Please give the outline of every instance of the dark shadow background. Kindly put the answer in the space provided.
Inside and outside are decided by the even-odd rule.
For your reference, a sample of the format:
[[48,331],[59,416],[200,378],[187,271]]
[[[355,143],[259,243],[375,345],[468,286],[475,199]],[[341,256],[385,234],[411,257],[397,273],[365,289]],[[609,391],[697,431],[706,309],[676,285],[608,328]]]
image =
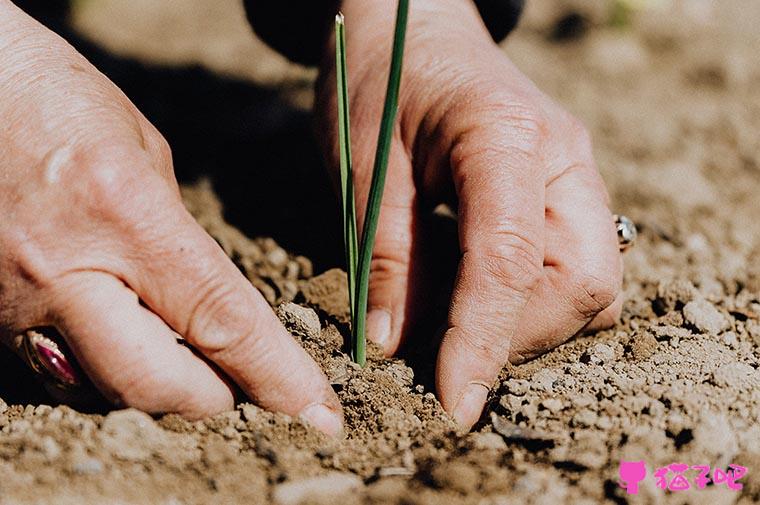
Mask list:
[[[296,109],[283,102],[275,90],[258,87],[248,82],[217,76],[199,67],[163,67],[114,56],[76,34],[67,24],[68,0],[15,0],[16,4],[49,28],[61,35],[120,88],[167,139],[172,149],[177,177],[180,182],[191,182],[204,176],[209,178],[224,204],[226,219],[249,236],[270,236],[291,253],[306,255],[314,262],[316,272],[342,264],[342,236],[338,203],[332,191],[313,132],[310,114]],[[50,403],[46,393],[27,378],[32,375],[18,359],[8,353],[0,353],[0,368],[3,376],[17,380],[0,380],[0,396],[9,403]]]

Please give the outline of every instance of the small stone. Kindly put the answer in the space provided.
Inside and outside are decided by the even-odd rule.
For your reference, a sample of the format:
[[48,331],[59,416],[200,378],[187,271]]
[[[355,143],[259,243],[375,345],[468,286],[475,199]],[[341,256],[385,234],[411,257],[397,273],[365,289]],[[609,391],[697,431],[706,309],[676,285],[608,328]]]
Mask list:
[[597,413],[589,409],[583,409],[577,413],[573,416],[572,421],[573,426],[576,426],[585,428],[594,426],[597,421],[598,415]]
[[294,303],[288,302],[280,305],[277,310],[277,316],[290,332],[296,335],[316,339],[320,336],[321,326],[319,317],[313,309],[307,307],[303,307]]
[[72,458],[71,470],[75,473],[81,475],[95,475],[103,472],[104,468],[103,462],[96,458],[84,455],[79,458]]
[[724,333],[723,332],[721,340],[727,346],[731,348],[736,348],[739,344],[738,337],[736,333],[731,331],[728,331]]
[[286,251],[278,247],[273,249],[266,254],[266,259],[268,263],[277,269],[281,269],[285,267],[289,259]]
[[671,279],[659,283],[657,290],[657,297],[656,301],[658,306],[662,312],[668,312],[683,306],[698,297],[698,292],[694,285],[689,281],[685,279]]
[[44,456],[47,461],[51,462],[59,458],[62,452],[60,446],[52,437],[48,436],[43,436],[35,443],[36,447]]
[[521,379],[509,379],[503,383],[504,386],[508,391],[510,393],[517,396],[522,396],[526,394],[530,389],[530,384],[527,380]]
[[483,450],[503,450],[507,447],[502,436],[497,433],[487,432],[483,433],[474,433],[469,436],[473,448]]
[[273,502],[278,505],[296,505],[306,502],[331,502],[349,493],[355,492],[363,487],[363,482],[357,475],[346,473],[332,473],[322,476],[309,478],[302,480],[283,483],[276,486],[272,494]]
[[441,488],[453,490],[464,495],[470,495],[478,488],[480,477],[478,470],[467,463],[455,461],[444,465],[440,465],[432,470],[431,476],[436,485]]
[[103,421],[100,434],[104,448],[113,454],[116,458],[131,461],[142,461],[148,459],[152,455],[154,448],[163,445],[166,437],[163,431],[149,415],[135,409],[128,409],[109,413]]
[[542,401],[540,405],[547,410],[553,414],[560,412],[563,408],[563,403],[561,399],[555,398],[549,398],[551,399],[546,399]]
[[409,390],[413,386],[414,373],[411,368],[400,363],[391,363],[385,370],[397,384]]
[[45,416],[51,413],[53,409],[51,406],[47,405],[40,405],[35,408],[34,413],[35,416]]
[[596,365],[606,364],[612,363],[614,360],[615,354],[613,349],[608,345],[602,343],[598,343],[585,351],[579,360],[584,363],[588,363]]
[[303,256],[296,256],[295,260],[299,267],[299,277],[303,279],[307,279],[313,277],[313,268],[311,260]]
[[600,429],[604,430],[608,430],[612,428],[613,424],[612,420],[609,416],[603,415],[598,417],[595,426]]
[[711,303],[703,299],[700,299],[689,302],[684,306],[683,311],[686,321],[695,327],[700,331],[712,335],[718,335],[721,331],[726,330],[730,327],[729,322],[724,315],[717,310]]
[[699,422],[693,431],[694,438],[693,442],[695,450],[700,450],[710,457],[716,467],[723,467],[731,463],[739,450],[737,437],[725,413],[707,410],[701,413]]
[[573,406],[580,409],[590,406],[596,403],[596,399],[590,394],[586,393],[582,393],[576,395],[572,400]]
[[494,430],[503,437],[505,441],[519,443],[528,446],[547,446],[553,444],[554,437],[550,434],[529,428],[525,428],[517,425],[504,418],[499,416],[492,411],[490,417]]
[[733,362],[719,366],[713,373],[713,380],[714,384],[720,387],[730,388],[734,390],[738,389],[743,390],[752,389],[760,386],[760,373],[751,366],[745,363],[739,362]]
[[287,265],[285,270],[284,277],[289,280],[297,280],[299,275],[299,267],[298,263],[294,261],[290,261]]
[[630,351],[631,356],[638,361],[644,360],[650,357],[656,349],[658,344],[657,340],[653,334],[648,331],[639,331],[632,336],[627,347]]
[[552,369],[542,369],[534,373],[531,379],[533,389],[549,393],[553,391],[554,382],[562,375],[556,370]]

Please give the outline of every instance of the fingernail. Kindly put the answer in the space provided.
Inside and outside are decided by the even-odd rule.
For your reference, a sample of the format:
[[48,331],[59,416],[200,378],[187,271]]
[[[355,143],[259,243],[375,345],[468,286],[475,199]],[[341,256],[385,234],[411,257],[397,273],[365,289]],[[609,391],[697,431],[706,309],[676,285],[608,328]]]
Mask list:
[[482,383],[478,382],[471,382],[466,387],[460,397],[452,413],[453,418],[460,426],[469,430],[479,419],[486,403],[488,394],[490,389]]
[[367,334],[369,338],[384,349],[387,349],[390,337],[391,327],[391,317],[389,312],[384,309],[372,309],[367,316]]
[[331,436],[336,437],[341,436],[343,429],[343,421],[341,416],[324,404],[319,403],[309,405],[301,411],[299,417],[308,424],[317,429]]

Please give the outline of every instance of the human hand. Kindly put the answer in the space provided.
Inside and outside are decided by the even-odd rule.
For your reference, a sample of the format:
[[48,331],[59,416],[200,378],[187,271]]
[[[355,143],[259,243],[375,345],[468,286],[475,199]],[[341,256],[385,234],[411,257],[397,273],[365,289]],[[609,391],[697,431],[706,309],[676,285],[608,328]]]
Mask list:
[[[622,264],[606,189],[594,165],[589,137],[581,124],[542,93],[522,75],[491,40],[471,0],[417,0],[412,3],[399,110],[399,123],[392,148],[370,279],[368,336],[394,354],[429,293],[415,293],[415,284],[425,285],[422,241],[424,214],[443,201],[457,208],[461,256],[444,337],[438,355],[436,380],[442,406],[465,428],[478,420],[491,386],[506,361],[522,362],[561,343],[582,329],[608,327],[619,317]],[[395,10],[382,0],[343,0],[346,22],[357,206],[361,230],[385,90]],[[319,89],[318,102],[328,139],[336,143],[334,75],[328,50]],[[328,157],[337,160],[337,144],[328,146]]]
[[[120,91],[65,42],[33,21],[7,0],[0,0],[0,120],[4,126],[0,136],[0,315],[0,336],[7,344],[30,327],[54,326],[59,330],[87,375],[107,398],[118,405],[136,407],[149,412],[176,412],[194,419],[234,408],[233,391],[223,375],[231,378],[261,406],[301,417],[332,435],[342,430],[340,403],[320,370],[279,322],[266,302],[182,206],[167,143]],[[199,354],[176,342],[180,334]]]

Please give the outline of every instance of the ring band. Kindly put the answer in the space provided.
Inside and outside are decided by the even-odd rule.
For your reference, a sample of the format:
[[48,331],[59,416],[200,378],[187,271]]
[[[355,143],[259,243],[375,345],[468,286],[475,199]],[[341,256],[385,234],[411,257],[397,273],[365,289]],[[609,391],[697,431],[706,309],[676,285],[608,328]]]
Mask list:
[[55,339],[57,335],[43,335],[40,330],[26,330],[22,337],[23,356],[32,370],[58,388],[66,390],[77,388],[82,385],[81,374],[67,357],[62,348],[63,344],[62,339],[60,345]]
[[623,215],[614,214],[614,217],[620,251],[625,252],[633,246],[638,234],[636,226],[631,219]]

